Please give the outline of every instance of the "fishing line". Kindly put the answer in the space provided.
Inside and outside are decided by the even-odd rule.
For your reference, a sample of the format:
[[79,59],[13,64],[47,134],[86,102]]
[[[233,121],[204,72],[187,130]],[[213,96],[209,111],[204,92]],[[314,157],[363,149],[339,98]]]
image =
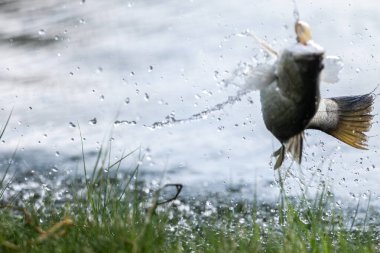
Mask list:
[[295,19],[296,24],[300,19],[300,16],[296,1],[297,0],[292,0],[293,6],[293,16]]

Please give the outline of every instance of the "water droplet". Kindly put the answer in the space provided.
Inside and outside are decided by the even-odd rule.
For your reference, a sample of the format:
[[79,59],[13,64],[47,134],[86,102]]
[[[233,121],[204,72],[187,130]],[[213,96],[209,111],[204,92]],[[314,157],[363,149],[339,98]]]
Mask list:
[[135,74],[132,70],[130,73],[130,76],[134,76]]
[[[42,184],[42,186],[46,191],[50,192],[51,191],[50,187],[46,184]],[[40,219],[40,223],[43,223],[43,221],[44,220]]]
[[90,120],[89,119],[89,124],[92,125],[93,125],[97,124],[97,120],[98,119],[94,118]]
[[76,126],[73,122],[69,122],[69,126],[73,128],[77,127]]
[[125,104],[129,104],[130,102],[130,98],[128,97],[124,100]]
[[208,96],[212,96],[212,92],[208,90],[204,89],[203,91],[202,89],[202,93],[208,95]]
[[200,117],[201,115],[201,119],[208,119],[208,111],[203,111],[205,112],[201,112]]
[[118,120],[114,122],[114,126],[118,126],[122,124],[132,125],[136,125],[137,123],[137,121],[131,120],[133,121],[124,120],[120,121]]
[[40,29],[38,32],[38,33],[40,36],[44,36],[46,33],[47,32],[43,29]]
[[104,95],[101,95],[100,98],[101,101],[104,101],[105,97]]
[[149,66],[148,72],[152,72],[153,70],[153,66]]
[[150,97],[149,98],[149,94],[145,93],[144,96],[145,101],[148,101]]
[[69,72],[69,73],[72,77],[74,74],[73,72]]
[[103,68],[102,67],[98,67],[97,69],[97,73],[99,73],[103,72]]
[[60,156],[60,152],[58,151],[55,152],[56,157],[59,157]]
[[361,69],[360,68],[356,68],[355,71],[356,73],[360,73]]

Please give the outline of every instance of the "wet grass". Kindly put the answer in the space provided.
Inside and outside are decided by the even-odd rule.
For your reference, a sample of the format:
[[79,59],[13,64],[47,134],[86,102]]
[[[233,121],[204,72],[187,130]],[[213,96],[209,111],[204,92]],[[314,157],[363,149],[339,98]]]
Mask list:
[[[13,179],[10,175],[10,165],[2,168],[3,175],[0,182],[0,252],[231,252],[379,252],[379,233],[376,225],[368,220],[377,220],[379,215],[371,214],[369,207],[363,220],[335,206],[334,196],[323,188],[312,199],[304,195],[290,200],[282,190],[277,202],[272,205],[259,204],[254,195],[250,201],[231,202],[211,196],[201,196],[194,198],[183,196],[177,200],[176,195],[180,190],[179,185],[149,186],[139,179],[139,163],[120,178],[122,163],[130,154],[124,156],[116,162],[111,162],[110,154],[101,150],[93,166],[89,168],[83,154],[83,177],[66,179],[64,197],[58,198],[52,193],[41,196],[11,191]],[[168,196],[168,190],[175,190]]]
[[[379,251],[379,237],[375,226],[368,224],[367,218],[352,222],[352,218],[347,219],[343,211],[335,207],[333,197],[323,190],[312,200],[302,196],[297,201],[288,199],[283,192],[276,205],[259,205],[257,201],[238,202],[233,204],[206,197],[188,200],[185,196],[165,204],[160,204],[164,189],[159,187],[146,188],[145,184],[138,180],[139,164],[122,179],[115,177],[124,157],[114,164],[107,162],[99,155],[93,172],[85,178],[74,180],[66,185],[70,195],[63,201],[57,202],[52,195],[47,195],[41,200],[32,195],[29,199],[20,200],[16,193],[13,197],[2,197],[0,213],[0,252],[7,252],[375,252]],[[6,193],[11,183],[3,179],[1,183],[1,192]]]

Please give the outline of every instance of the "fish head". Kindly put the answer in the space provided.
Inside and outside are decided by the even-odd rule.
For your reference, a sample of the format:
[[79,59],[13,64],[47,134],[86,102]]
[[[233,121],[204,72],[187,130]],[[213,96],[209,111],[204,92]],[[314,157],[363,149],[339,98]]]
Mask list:
[[289,54],[289,60],[294,62],[298,65],[300,70],[308,72],[314,70],[319,73],[323,68],[322,62],[324,55],[324,49],[319,45],[312,40],[312,33],[309,24],[304,21],[297,20],[295,24],[295,30],[297,43],[291,47],[287,50]]
[[318,74],[322,71],[323,67],[324,49],[320,46],[312,41],[310,41],[305,44],[297,43],[285,49],[282,54],[282,59],[286,65],[290,66],[294,66],[294,71],[298,71],[301,73]]
[[309,40],[306,44],[298,43],[294,44],[286,48],[282,53],[276,67],[277,85],[283,94],[295,103],[299,103],[302,101],[315,101],[310,104],[311,109],[306,109],[310,115],[315,111],[319,98],[320,90],[319,92],[320,75],[323,68],[323,62],[324,52],[323,48]]

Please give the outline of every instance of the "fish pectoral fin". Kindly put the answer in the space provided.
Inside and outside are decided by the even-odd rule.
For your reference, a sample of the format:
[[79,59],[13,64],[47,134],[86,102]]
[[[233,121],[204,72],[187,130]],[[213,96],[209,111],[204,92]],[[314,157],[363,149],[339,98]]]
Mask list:
[[277,157],[276,164],[275,162],[274,168],[275,170],[279,168],[282,164],[284,160],[285,156],[285,147],[283,144],[281,147],[272,154],[272,156]]
[[272,156],[275,157],[279,156],[283,151],[284,146],[282,145],[279,149],[274,152],[273,152]]
[[272,156],[277,157],[276,164],[275,162],[274,168],[275,170],[282,166],[286,154],[290,154],[293,160],[297,162],[299,164],[301,164],[302,159],[303,141],[304,135],[303,137],[303,132],[301,132],[288,140],[277,150],[272,154]]

